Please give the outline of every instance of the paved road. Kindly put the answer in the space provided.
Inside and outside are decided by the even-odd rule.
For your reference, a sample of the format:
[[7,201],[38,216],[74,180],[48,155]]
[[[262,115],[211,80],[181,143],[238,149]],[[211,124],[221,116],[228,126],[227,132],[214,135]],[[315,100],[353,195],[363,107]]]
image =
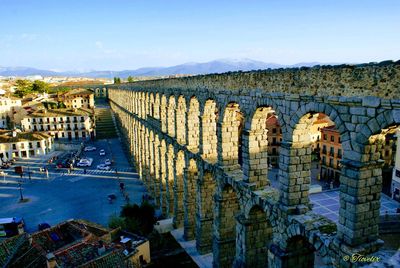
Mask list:
[[[131,203],[140,203],[142,196],[146,191],[134,170],[130,166],[123,152],[118,139],[96,141],[93,145],[97,147],[97,151],[84,153],[85,155],[94,159],[92,167],[88,168],[85,175],[82,168],[76,169],[69,174],[65,170],[61,171],[49,167],[49,178],[43,173],[39,173],[39,167],[46,164],[49,157],[18,161],[16,165],[30,166],[31,173],[31,180],[26,176],[22,180],[9,169],[5,184],[0,176],[0,217],[23,217],[26,223],[27,232],[35,232],[39,223],[46,222],[52,225],[71,218],[80,218],[106,225],[111,214],[119,214],[120,208],[126,202],[119,188],[119,182],[123,180]],[[95,170],[96,165],[104,162],[105,158],[114,159],[113,168],[118,169],[118,175],[113,171],[107,171]],[[30,200],[25,203],[19,203],[20,193],[18,185],[18,181],[22,181],[22,191],[24,198]],[[106,196],[112,193],[116,194],[117,198],[111,205]],[[99,149],[106,149],[106,156],[99,156]]]

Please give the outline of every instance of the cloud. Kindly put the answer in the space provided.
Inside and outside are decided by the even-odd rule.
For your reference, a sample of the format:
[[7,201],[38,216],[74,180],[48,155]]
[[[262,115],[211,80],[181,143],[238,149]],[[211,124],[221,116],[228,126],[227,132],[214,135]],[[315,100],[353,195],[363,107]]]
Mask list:
[[102,41],[97,41],[95,42],[95,46],[102,54],[113,55],[118,55],[117,51],[115,49],[111,49],[105,48],[105,47]]

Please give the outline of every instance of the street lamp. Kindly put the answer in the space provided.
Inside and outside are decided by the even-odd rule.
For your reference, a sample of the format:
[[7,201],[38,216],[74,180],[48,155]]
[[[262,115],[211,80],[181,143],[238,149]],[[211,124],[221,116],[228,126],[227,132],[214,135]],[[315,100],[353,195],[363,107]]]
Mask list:
[[21,183],[20,181],[18,185],[19,186],[20,196],[20,201],[23,201],[24,198],[23,197]]

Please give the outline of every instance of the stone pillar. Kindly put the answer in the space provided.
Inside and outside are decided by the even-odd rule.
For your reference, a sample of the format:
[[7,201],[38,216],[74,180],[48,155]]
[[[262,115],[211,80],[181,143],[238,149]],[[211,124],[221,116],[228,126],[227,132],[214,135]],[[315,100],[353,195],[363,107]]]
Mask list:
[[235,256],[236,246],[236,237],[235,214],[240,210],[236,194],[230,186],[225,186],[226,189],[222,189],[221,192],[215,195],[215,211],[214,215],[213,238],[213,267],[232,267]]
[[310,245],[301,241],[297,241],[295,245],[293,245],[288,248],[284,250],[276,244],[271,244],[268,251],[268,267],[291,268],[293,267],[306,268],[314,267],[314,251]]
[[186,131],[187,127],[187,118],[186,105],[186,101],[184,97],[180,96],[178,99],[178,103],[176,111],[176,121],[175,119],[176,128],[175,126],[176,132],[175,130],[176,136],[176,141],[180,144],[185,145],[183,144],[187,144],[187,139],[186,141],[187,135]]
[[168,177],[167,167],[168,163],[167,152],[166,147],[164,142],[162,140],[159,152],[160,166],[160,205],[163,215],[168,216],[168,212],[167,207],[168,207],[167,196],[167,192],[166,188]]
[[166,179],[167,179],[166,184],[166,189],[167,209],[167,214],[171,217],[173,217],[174,213],[174,190],[173,184],[174,186],[175,177],[176,161],[175,154],[173,149],[170,145],[168,151],[168,156],[166,168],[166,171],[168,175]]
[[196,187],[196,247],[199,253],[204,254],[212,252],[213,221],[214,204],[214,200],[213,196],[215,193],[215,182],[211,173],[209,172],[204,172],[203,168],[199,168],[198,178]]
[[184,177],[184,234],[184,240],[193,240],[195,237],[195,222],[196,216],[195,218],[196,212],[195,208],[196,196],[195,188],[198,177],[198,173],[196,161],[192,159],[186,162],[190,163],[188,167]]
[[192,98],[190,101],[189,107],[188,111],[186,132],[187,142],[187,148],[191,151],[195,153],[199,152],[200,132],[200,117],[199,104],[197,100],[198,99]]
[[175,97],[173,96],[172,95],[169,99],[168,107],[167,120],[167,125],[168,133],[171,137],[175,137],[176,135],[176,110]]
[[243,140],[243,150],[242,155],[243,163],[242,167],[244,175],[244,181],[250,184],[254,185],[254,189],[260,189],[269,184],[268,177],[268,152],[267,154],[268,146],[267,133],[264,129],[260,129],[262,130],[250,131],[245,130],[242,134]]
[[[340,204],[338,234],[338,238],[348,246],[352,247],[352,251],[361,251],[361,255],[376,251],[384,243],[378,239],[379,231],[380,200],[382,184],[382,171],[383,161],[376,160],[365,162],[360,162],[343,159],[342,164],[342,174],[340,179],[341,183],[340,188]],[[376,152],[376,147],[369,150]]]
[[158,137],[155,138],[154,147],[154,162],[153,160],[154,166],[154,183],[155,199],[155,203],[160,209],[161,207],[161,194],[160,192],[161,188],[160,183],[161,185],[160,178],[160,164],[159,151],[160,147],[159,145],[159,141]]
[[266,218],[266,216],[260,209],[257,213],[247,218],[242,214],[237,216],[236,235],[237,235],[236,242],[236,255],[234,265],[234,267],[267,267],[268,245],[272,240],[272,228]]
[[210,100],[205,103],[203,115],[201,121],[200,135],[201,139],[200,140],[200,151],[204,159],[212,163],[217,162],[218,149],[217,126],[216,103]]
[[186,168],[184,155],[183,151],[179,151],[177,155],[176,162],[175,177],[173,190],[174,192],[174,213],[173,224],[175,228],[178,228],[183,227],[184,216],[183,201],[183,189],[184,177],[187,176],[187,170]]
[[302,214],[309,210],[309,196],[308,198],[310,184],[311,148],[310,146],[286,142],[282,142],[280,150],[279,167],[280,198],[280,201],[283,206],[284,211],[289,214]]

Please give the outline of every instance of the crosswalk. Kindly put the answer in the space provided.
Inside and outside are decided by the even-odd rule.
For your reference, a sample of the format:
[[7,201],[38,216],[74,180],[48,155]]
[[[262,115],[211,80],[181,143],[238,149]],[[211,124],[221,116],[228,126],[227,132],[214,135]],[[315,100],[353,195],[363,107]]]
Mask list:
[[115,172],[115,170],[111,170],[107,171],[108,170],[87,169],[86,172],[82,169],[75,169],[70,172],[69,175],[105,175],[109,176],[112,175],[114,176],[118,174],[118,175],[122,175],[127,176],[134,178],[139,178],[139,176],[135,171],[134,173],[132,168],[125,168],[127,169],[122,169],[118,170],[118,173]]

